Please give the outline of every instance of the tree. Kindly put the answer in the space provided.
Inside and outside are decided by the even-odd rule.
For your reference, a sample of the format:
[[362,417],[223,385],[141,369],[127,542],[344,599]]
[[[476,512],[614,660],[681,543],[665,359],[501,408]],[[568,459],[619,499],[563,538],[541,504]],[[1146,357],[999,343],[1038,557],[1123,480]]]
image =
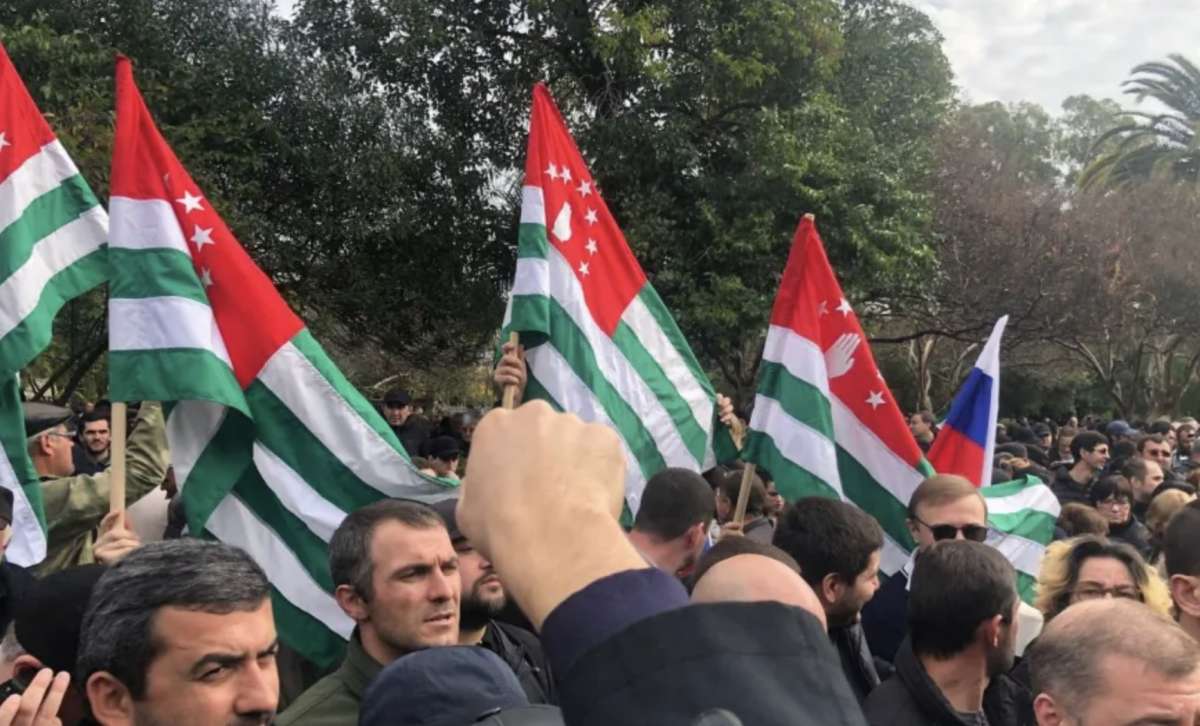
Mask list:
[[1101,152],[1079,180],[1085,188],[1106,188],[1123,187],[1140,180],[1163,177],[1196,185],[1200,183],[1200,151],[1197,144],[1197,129],[1200,125],[1200,69],[1183,55],[1171,54],[1168,62],[1143,63],[1133,69],[1131,78],[1124,83],[1126,93],[1132,95],[1139,104],[1149,97],[1167,108],[1165,112],[1125,111],[1121,123],[1102,136],[1098,143],[1117,142],[1116,149]]

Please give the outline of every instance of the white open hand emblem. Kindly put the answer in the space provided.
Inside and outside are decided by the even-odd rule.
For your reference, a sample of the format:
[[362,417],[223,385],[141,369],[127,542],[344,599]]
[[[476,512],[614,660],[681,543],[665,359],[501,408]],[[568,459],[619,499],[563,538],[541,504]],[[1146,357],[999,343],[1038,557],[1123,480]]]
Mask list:
[[861,342],[861,337],[855,333],[846,333],[839,337],[836,341],[824,354],[828,377],[831,379],[839,377],[847,373],[852,367],[854,363],[854,353]]

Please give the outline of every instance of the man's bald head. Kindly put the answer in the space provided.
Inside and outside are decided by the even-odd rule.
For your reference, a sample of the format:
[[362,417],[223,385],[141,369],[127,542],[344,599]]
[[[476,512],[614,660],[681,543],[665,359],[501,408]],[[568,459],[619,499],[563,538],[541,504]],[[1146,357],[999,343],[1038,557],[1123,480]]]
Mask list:
[[737,602],[751,602],[772,601],[806,610],[818,618],[823,628],[827,627],[824,609],[814,592],[797,571],[777,559],[761,554],[740,554],[720,561],[708,568],[696,582],[691,599],[692,603]]
[[[1043,719],[1044,712],[1086,721],[1085,716],[1093,709],[1103,707],[1100,700],[1129,701],[1128,707],[1140,707],[1137,689],[1125,700],[1118,691],[1128,685],[1145,692],[1152,677],[1164,692],[1200,676],[1200,645],[1186,634],[1176,623],[1139,602],[1120,598],[1083,602],[1070,606],[1048,624],[1029,653],[1035,705],[1040,723],[1054,723],[1054,719]],[[1130,670],[1146,675],[1129,685],[1119,674]]]

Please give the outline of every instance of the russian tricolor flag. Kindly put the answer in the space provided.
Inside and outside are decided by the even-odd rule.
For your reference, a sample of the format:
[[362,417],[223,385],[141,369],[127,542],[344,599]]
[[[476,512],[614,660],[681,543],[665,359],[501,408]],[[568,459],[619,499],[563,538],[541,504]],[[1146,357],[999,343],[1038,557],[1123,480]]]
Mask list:
[[1006,315],[997,321],[990,336],[974,366],[954,399],[949,413],[927,455],[928,462],[938,473],[955,474],[965,477],[977,486],[989,486],[991,482],[998,410],[1000,341],[1008,319]]

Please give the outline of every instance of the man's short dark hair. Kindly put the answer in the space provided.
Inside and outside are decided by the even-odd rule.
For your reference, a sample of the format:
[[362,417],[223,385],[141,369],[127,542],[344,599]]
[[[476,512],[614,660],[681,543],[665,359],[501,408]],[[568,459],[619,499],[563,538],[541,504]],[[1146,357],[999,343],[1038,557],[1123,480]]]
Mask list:
[[351,586],[359,596],[368,601],[373,597],[372,578],[373,564],[370,558],[370,548],[373,532],[380,523],[387,521],[395,521],[414,529],[446,528],[445,522],[433,508],[420,502],[410,500],[384,499],[351,512],[336,529],[329,542],[329,557],[331,577],[335,588],[342,585]]
[[708,483],[696,472],[681,468],[667,468],[657,473],[648,480],[644,488],[640,505],[633,526],[634,530],[655,536],[665,541],[674,539],[681,536],[696,524],[708,524],[714,517],[714,505],[712,491]]
[[1186,505],[1169,520],[1164,537],[1165,566],[1168,575],[1200,576],[1200,499]]
[[1134,457],[1125,462],[1121,470],[1121,475],[1129,480],[1136,479],[1144,481],[1149,473],[1149,465],[1152,464],[1159,467],[1158,462],[1152,461],[1139,457]]
[[1160,435],[1164,435],[1172,430],[1170,421],[1164,420],[1158,420],[1153,422],[1148,426],[1147,431],[1149,434]]
[[81,428],[87,424],[100,421],[109,422],[110,420],[110,411],[99,411],[94,409],[93,411],[83,414],[80,419]]
[[826,497],[808,497],[797,500],[783,515],[777,523],[773,543],[793,557],[800,564],[802,577],[818,592],[825,575],[834,574],[844,583],[851,584],[868,567],[872,554],[883,548],[883,536],[881,528],[873,518],[854,505]]
[[1110,475],[1102,477],[1092,485],[1087,493],[1093,507],[1110,498],[1122,499],[1128,502],[1133,502],[1133,492],[1128,479],[1123,476]]
[[252,611],[261,606],[271,593],[264,572],[244,551],[221,543],[191,538],[150,543],[135,550],[109,568],[97,581],[82,622],[76,674],[77,683],[83,684],[96,672],[107,671],[125,685],[134,699],[141,699],[145,693],[146,675],[160,645],[153,631],[154,618],[159,609],[170,606],[217,614]]
[[689,591],[693,589],[703,575],[718,563],[736,556],[750,554],[762,555],[779,561],[797,573],[801,573],[801,567],[792,556],[776,546],[765,544],[745,537],[732,536],[724,538],[703,555],[687,582]]
[[1143,454],[1146,443],[1167,444],[1167,440],[1163,435],[1156,433],[1152,433],[1143,436],[1138,439],[1136,443],[1136,449],[1139,454]]
[[918,655],[948,658],[961,652],[971,643],[980,624],[1000,614],[1008,622],[1017,598],[1015,570],[1000,552],[985,544],[964,540],[945,540],[936,542],[919,550],[911,580],[907,613],[913,651]]
[[1081,453],[1085,451],[1090,453],[1096,449],[1099,445],[1109,445],[1108,438],[1103,434],[1093,431],[1085,431],[1078,434],[1072,439],[1070,447],[1073,459],[1077,461],[1081,458]]
[[[755,473],[752,478],[747,501],[746,515],[751,516],[761,516],[765,514],[766,508],[766,491],[764,485]],[[720,481],[719,490],[722,495],[736,506],[740,491],[743,471],[739,469],[730,472]]]

